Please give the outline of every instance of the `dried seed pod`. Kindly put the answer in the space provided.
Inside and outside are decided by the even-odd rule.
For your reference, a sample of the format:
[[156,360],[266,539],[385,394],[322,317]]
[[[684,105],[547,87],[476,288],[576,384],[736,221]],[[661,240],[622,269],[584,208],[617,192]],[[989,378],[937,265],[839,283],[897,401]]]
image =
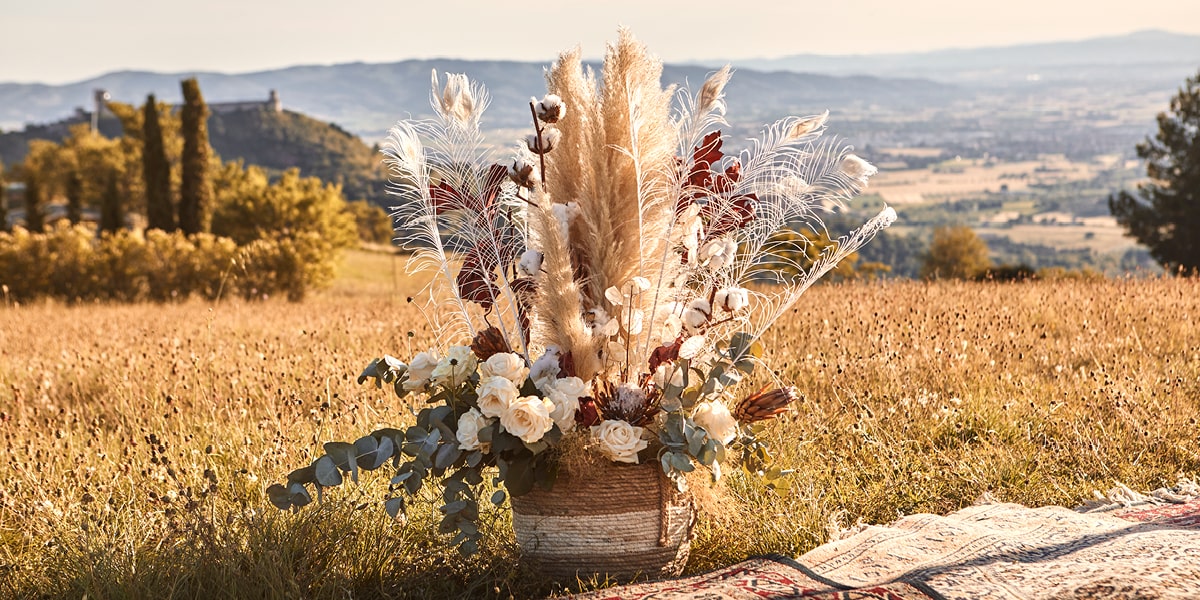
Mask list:
[[748,423],[765,420],[776,416],[787,410],[787,406],[800,397],[795,387],[785,387],[768,391],[764,388],[744,399],[739,403],[734,412],[734,418],[743,423]]

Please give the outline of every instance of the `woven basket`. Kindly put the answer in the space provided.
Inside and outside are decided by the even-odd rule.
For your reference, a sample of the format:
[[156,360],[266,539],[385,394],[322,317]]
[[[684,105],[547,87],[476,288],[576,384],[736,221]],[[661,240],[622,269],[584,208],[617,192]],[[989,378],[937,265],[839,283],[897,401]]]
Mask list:
[[523,496],[512,498],[513,526],[524,559],[539,573],[565,584],[574,583],[576,577],[586,580],[594,576],[627,582],[635,579],[674,576],[681,573],[688,559],[695,520],[694,504],[690,494],[678,492],[675,486],[663,473],[657,462],[638,465],[619,465],[604,461],[601,467],[589,471],[587,477],[572,477],[570,473],[561,473],[552,490],[546,491],[539,488]]

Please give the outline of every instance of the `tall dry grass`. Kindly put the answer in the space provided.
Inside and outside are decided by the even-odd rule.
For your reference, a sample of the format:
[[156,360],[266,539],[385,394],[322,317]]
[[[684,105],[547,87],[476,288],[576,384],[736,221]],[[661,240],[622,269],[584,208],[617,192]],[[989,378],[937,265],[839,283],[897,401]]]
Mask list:
[[[505,513],[484,517],[485,547],[468,561],[441,545],[430,503],[417,503],[405,523],[389,521],[379,504],[386,475],[328,493],[325,502],[296,514],[279,513],[265,500],[264,487],[311,460],[323,440],[351,439],[378,426],[403,424],[411,413],[392,396],[353,381],[367,360],[384,351],[410,356],[429,339],[418,314],[383,285],[376,294],[353,296],[337,291],[295,306],[279,302],[135,306],[42,304],[0,310],[0,597],[368,598],[375,597],[526,597],[555,591],[535,574],[521,570]],[[765,342],[779,376],[798,385],[806,397],[770,431],[782,467],[794,469],[786,495],[769,492],[758,480],[735,474],[715,489],[699,489],[712,512],[703,515],[688,571],[695,572],[765,552],[801,553],[827,540],[829,525],[887,522],[903,514],[952,511],[988,492],[1002,501],[1073,506],[1119,482],[1144,490],[1200,473],[1200,324],[1200,279],[1004,284],[911,283],[831,285],[815,288]]]

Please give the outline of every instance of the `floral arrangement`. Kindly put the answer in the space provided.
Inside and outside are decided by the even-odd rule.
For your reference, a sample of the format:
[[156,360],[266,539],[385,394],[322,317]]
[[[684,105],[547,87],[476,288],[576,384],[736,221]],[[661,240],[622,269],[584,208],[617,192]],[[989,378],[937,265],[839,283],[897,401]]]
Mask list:
[[443,345],[402,361],[389,355],[372,361],[358,380],[390,385],[399,398],[415,393],[427,403],[407,430],[382,429],[351,443],[330,442],[320,458],[267,490],[281,510],[310,503],[309,484],[318,491],[390,462],[396,470],[384,507],[394,517],[403,510],[404,500],[432,481],[442,489],[442,528],[465,553],[476,550],[480,493],[487,472],[499,490],[490,498],[494,503],[553,485],[560,465],[584,455],[624,463],[656,462],[682,487],[684,474],[703,467],[716,480],[730,461],[752,472],[765,472],[770,453],[756,437],[762,422],[784,412],[798,393],[782,383],[745,394],[738,386],[763,359],[762,336],[814,282],[896,219],[890,207],[804,264],[777,250],[776,233],[801,226],[823,231],[818,213],[842,207],[865,186],[876,169],[837,141],[822,138],[827,115],[783,118],[734,156],[723,153],[724,88],[732,73],[727,66],[710,76],[696,92],[661,88],[661,64],[625,31],[608,49],[600,75],[584,68],[578,50],[563,53],[547,72],[548,94],[529,103],[534,130],[508,158],[487,145],[479,127],[489,96],[463,75],[433,76],[434,120],[400,122],[383,148],[392,178],[403,245],[412,252],[409,268],[431,270],[434,279],[422,293],[422,310]]

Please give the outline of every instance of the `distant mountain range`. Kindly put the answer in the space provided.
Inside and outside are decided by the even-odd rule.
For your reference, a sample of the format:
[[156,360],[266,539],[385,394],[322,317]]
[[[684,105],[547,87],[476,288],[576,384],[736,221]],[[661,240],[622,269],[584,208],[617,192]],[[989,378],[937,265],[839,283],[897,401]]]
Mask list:
[[[528,126],[528,98],[545,92],[544,64],[500,61],[410,60],[384,64],[353,63],[328,66],[300,66],[277,70],[234,75],[214,73],[196,73],[207,102],[265,100],[269,90],[277,90],[284,107],[337,124],[374,142],[398,119],[429,114],[430,72],[464,72],[485,85],[494,101],[485,118],[487,127],[496,129]],[[727,91],[730,106],[743,119],[773,120],[793,113],[814,114],[834,106],[884,104],[900,109],[944,102],[961,93],[952,86],[918,79],[761,72],[740,69]],[[140,104],[150,92],[167,102],[180,102],[179,81],[193,74],[122,71],[75,83],[54,86],[38,84],[0,84],[0,126],[6,130],[58,120],[80,108],[89,110],[94,89],[106,89],[114,100]],[[703,66],[670,66],[664,69],[664,82],[698,86],[712,69]]]
[[780,70],[828,74],[850,73],[875,76],[927,78],[945,83],[972,83],[986,86],[1049,78],[1063,80],[1133,78],[1139,80],[1166,76],[1178,79],[1179,67],[1200,69],[1200,35],[1177,34],[1159,30],[1148,30],[1125,35],[1095,38],[1079,41],[1057,42],[965,49],[951,49],[918,53],[831,56],[806,54],[779,58],[740,61],[741,66],[766,71]]
[[[728,92],[730,114],[741,126],[754,127],[788,114],[813,114],[828,108],[844,111],[934,109],[998,86],[1078,84],[1107,86],[1114,82],[1170,89],[1200,66],[1200,36],[1148,31],[1128,35],[1076,41],[989,48],[943,50],[925,53],[848,56],[800,55],[777,59],[740,61]],[[543,74],[546,64],[504,61],[410,60],[383,64],[352,63],[327,66],[300,66],[246,74],[115,72],[84,81],[60,85],[0,83],[0,128],[13,131],[29,123],[52,123],[80,108],[89,109],[94,89],[106,89],[114,100],[138,104],[150,93],[166,101],[179,102],[179,80],[196,74],[208,102],[265,100],[269,90],[277,90],[285,107],[333,123],[374,142],[398,119],[429,114],[430,71],[467,73],[487,86],[494,100],[486,122],[490,129],[527,127],[526,99],[545,90]],[[698,85],[717,64],[665,66],[664,80],[669,83]]]

